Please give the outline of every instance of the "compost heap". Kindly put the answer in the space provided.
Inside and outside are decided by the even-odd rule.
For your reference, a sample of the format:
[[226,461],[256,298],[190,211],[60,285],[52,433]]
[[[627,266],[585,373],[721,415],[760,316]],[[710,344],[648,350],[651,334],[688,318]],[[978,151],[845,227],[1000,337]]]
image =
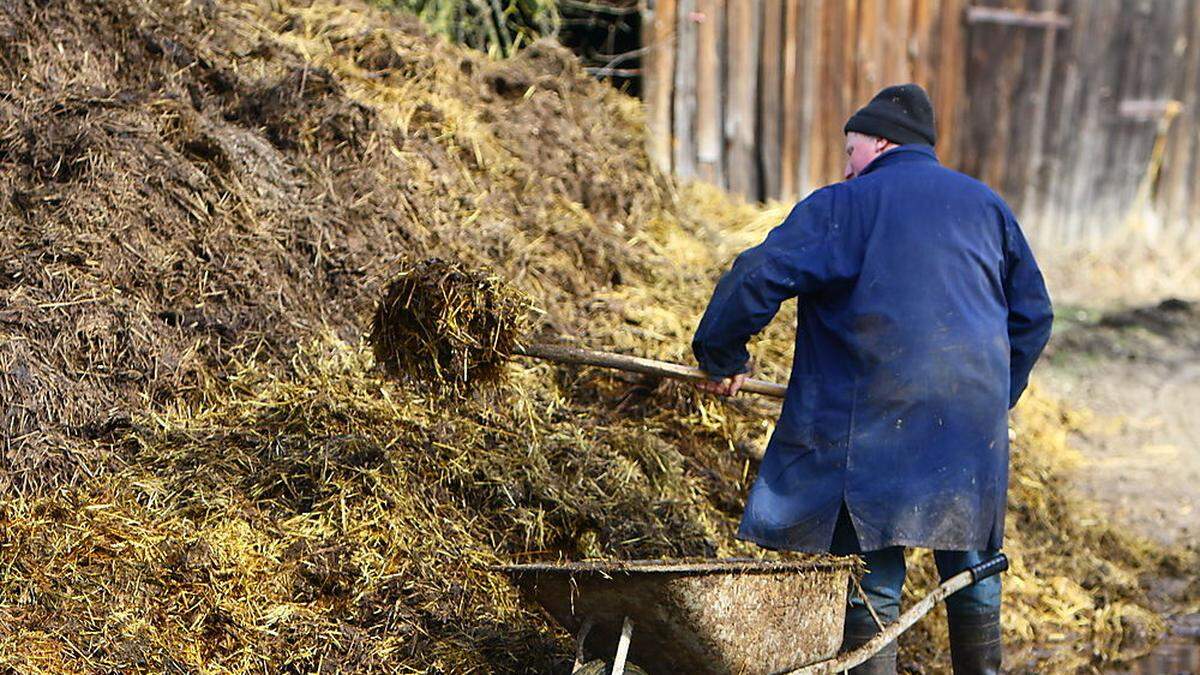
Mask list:
[[439,388],[450,393],[464,391],[501,379],[525,329],[527,301],[500,279],[468,269],[456,263],[433,258],[401,266],[388,285],[372,320],[369,339],[376,362],[391,375],[402,378],[415,378],[423,385]]
[[[566,52],[545,43],[501,63],[430,38],[411,19],[354,3],[7,1],[0,18],[0,380],[5,440],[0,482],[0,665],[22,672],[448,672],[545,670],[568,662],[569,639],[486,565],[510,559],[758,555],[731,537],[774,410],[764,401],[702,398],[680,385],[528,362],[509,364],[505,383],[449,399],[382,375],[361,336],[396,264],[437,255],[502,277],[533,299],[539,337],[683,361],[691,329],[721,267],[781,217],[781,210],[759,212],[703,187],[678,188],[647,161],[636,102],[586,78]],[[1161,564],[1162,556],[1101,525],[1085,524],[1061,488],[1063,412],[1034,396],[1015,447],[1008,630],[1013,640],[1060,639],[1105,659],[1132,653],[1157,627],[1135,575]],[[784,379],[795,314],[793,307],[754,345],[765,378]],[[927,636],[917,647],[937,651],[945,638]]]

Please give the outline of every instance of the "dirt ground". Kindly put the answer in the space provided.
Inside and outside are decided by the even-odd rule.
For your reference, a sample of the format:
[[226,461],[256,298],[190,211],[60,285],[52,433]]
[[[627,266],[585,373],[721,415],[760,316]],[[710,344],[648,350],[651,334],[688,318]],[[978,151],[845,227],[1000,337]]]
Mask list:
[[1081,490],[1096,501],[1103,512],[1097,517],[1110,517],[1148,537],[1166,543],[1186,545],[1200,543],[1200,528],[1196,524],[1200,511],[1200,321],[1200,303],[1169,299],[1151,306],[1100,313],[1076,307],[1058,307],[1055,334],[1036,375],[1041,385],[1056,395],[1088,410],[1093,417],[1074,440],[1083,457],[1076,470]]
[[[1073,305],[1057,308],[1056,331],[1037,375],[1042,388],[1088,411],[1090,418],[1072,440],[1083,457],[1073,471],[1080,491],[1098,505],[1097,519],[1108,519],[1132,529],[1136,534],[1170,545],[1200,547],[1200,431],[1200,303],[1169,298],[1152,305],[1102,313]],[[1200,672],[1200,614],[1178,604],[1181,596],[1190,596],[1184,579],[1158,581],[1155,600],[1167,614],[1169,636],[1144,658],[1103,672],[1127,674]]]

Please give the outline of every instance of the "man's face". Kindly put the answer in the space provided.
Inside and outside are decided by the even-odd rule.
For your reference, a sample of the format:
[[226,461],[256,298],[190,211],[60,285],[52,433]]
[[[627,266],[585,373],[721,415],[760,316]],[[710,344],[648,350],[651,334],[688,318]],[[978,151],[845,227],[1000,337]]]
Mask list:
[[848,180],[857,176],[876,158],[895,145],[888,140],[851,131],[846,134],[845,150],[847,157],[844,173],[844,178]]

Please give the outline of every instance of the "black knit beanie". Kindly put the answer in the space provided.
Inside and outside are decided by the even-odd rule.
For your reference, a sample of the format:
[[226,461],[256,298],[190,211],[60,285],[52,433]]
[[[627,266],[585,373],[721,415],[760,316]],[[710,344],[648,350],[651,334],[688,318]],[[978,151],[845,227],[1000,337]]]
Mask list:
[[917,84],[904,84],[884,88],[865,106],[853,114],[844,126],[844,134],[853,131],[868,135],[881,137],[898,144],[916,144],[935,145],[936,137],[933,107],[926,92]]

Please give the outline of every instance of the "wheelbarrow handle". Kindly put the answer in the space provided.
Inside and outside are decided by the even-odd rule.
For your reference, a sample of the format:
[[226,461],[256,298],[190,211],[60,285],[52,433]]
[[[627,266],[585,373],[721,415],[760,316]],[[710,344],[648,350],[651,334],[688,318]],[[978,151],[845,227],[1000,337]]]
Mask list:
[[848,670],[865,662],[922,618],[935,606],[949,596],[984,579],[1008,569],[1009,561],[1002,552],[997,556],[973,566],[948,579],[904,613],[894,622],[886,627],[869,641],[853,651],[788,672],[787,675],[827,675]]
[[969,568],[973,579],[973,583],[977,583],[987,578],[1008,570],[1009,568],[1009,560],[1005,554],[999,553],[994,557],[979,563]]

